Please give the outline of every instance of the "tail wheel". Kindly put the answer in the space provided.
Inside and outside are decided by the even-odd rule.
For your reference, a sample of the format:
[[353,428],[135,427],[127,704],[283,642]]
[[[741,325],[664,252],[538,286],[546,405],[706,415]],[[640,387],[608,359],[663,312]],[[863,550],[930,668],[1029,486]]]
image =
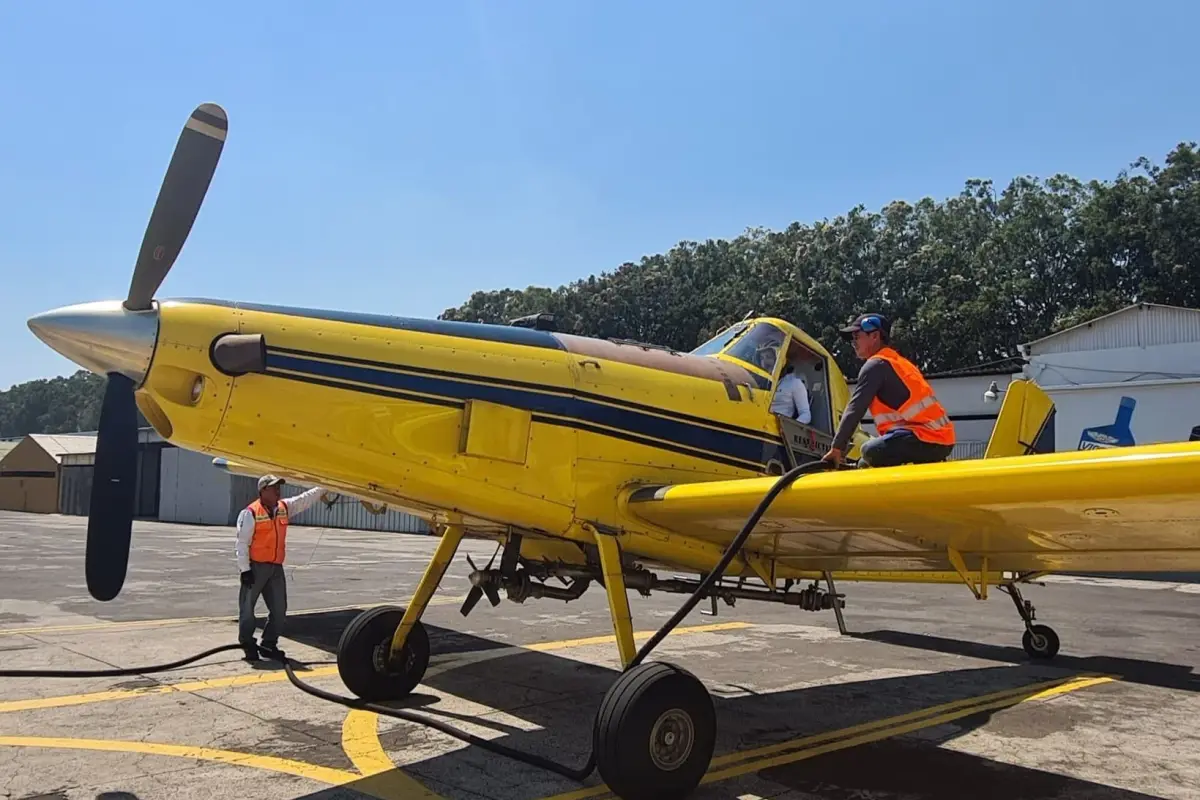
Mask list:
[[680,800],[692,792],[707,771],[714,750],[716,725],[713,701],[704,684],[686,670],[666,663],[642,664],[624,673],[606,693],[597,716],[594,733],[597,769],[607,786],[622,800]]
[[389,661],[388,656],[392,638],[405,612],[404,608],[393,606],[381,606],[362,612],[344,630],[338,645],[337,662],[339,676],[350,691],[362,700],[377,701],[401,699],[411,693],[423,678],[429,662],[430,648],[427,632],[419,620],[409,632],[404,646],[398,657]]
[[1029,626],[1023,635],[1022,642],[1024,649],[1031,658],[1040,659],[1051,659],[1058,653],[1060,642],[1056,632],[1049,626],[1038,624]]

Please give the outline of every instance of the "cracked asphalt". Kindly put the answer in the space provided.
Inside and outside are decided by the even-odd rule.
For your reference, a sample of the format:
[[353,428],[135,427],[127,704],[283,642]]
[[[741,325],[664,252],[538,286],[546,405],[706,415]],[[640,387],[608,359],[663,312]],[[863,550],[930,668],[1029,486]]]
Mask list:
[[[1006,596],[976,602],[966,587],[846,584],[848,636],[839,635],[833,615],[742,601],[712,617],[695,611],[655,654],[688,667],[707,683],[717,706],[720,731],[713,768],[695,798],[877,800],[1200,798],[1200,584],[1075,578],[1051,580],[1027,590],[1041,621],[1057,628],[1064,645],[1052,664],[1030,664],[1020,646],[1020,624]],[[0,678],[0,797],[26,800],[224,797],[287,798],[419,798],[528,800],[606,797],[594,776],[582,785],[481,750],[422,726],[324,702],[298,691],[273,664],[247,665],[235,651],[162,674],[115,678]],[[89,669],[162,663],[235,640],[237,581],[231,529],[138,522],[126,590],[111,604],[89,598],[83,580],[84,518],[0,513],[0,663],[3,669]],[[425,617],[434,653],[428,674],[409,706],[467,731],[578,766],[587,758],[592,714],[618,666],[604,594],[593,590],[576,602],[481,603],[467,619],[459,614],[468,569],[461,552]],[[291,530],[290,618],[282,645],[306,665],[300,678],[328,691],[346,693],[332,664],[341,630],[361,608],[408,598],[435,545],[431,537],[296,527]],[[635,629],[650,633],[669,618],[681,597],[633,595]],[[472,557],[487,559],[495,547],[468,542]]]

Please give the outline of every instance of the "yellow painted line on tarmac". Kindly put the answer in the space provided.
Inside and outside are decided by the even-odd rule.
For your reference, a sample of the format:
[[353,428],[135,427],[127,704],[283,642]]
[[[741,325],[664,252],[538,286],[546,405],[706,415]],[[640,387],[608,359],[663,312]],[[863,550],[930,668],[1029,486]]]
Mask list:
[[309,779],[332,785],[342,785],[360,780],[361,776],[353,772],[314,765],[288,759],[201,747],[146,742],[46,737],[0,736],[0,747],[19,747],[84,750],[166,756],[200,760],[273,771]]
[[[106,621],[65,625],[15,628],[0,628],[0,636],[97,631],[115,631],[170,626],[204,622],[237,622],[237,616],[213,616],[115,621]],[[399,601],[392,601],[363,604],[354,604],[302,610],[288,612],[289,617],[360,609],[365,610],[383,605],[406,605],[412,598],[406,598]],[[454,597],[433,597],[428,604],[434,606],[459,604],[464,601],[465,595]]]
[[[102,691],[89,693],[9,701],[0,701],[0,714],[125,700],[148,696],[184,692],[188,693],[227,688],[241,688],[287,681],[286,672],[280,671],[260,672],[141,688]],[[616,637],[609,635],[557,641],[536,643],[526,646],[514,646],[514,653],[527,649],[541,652],[614,642]],[[753,625],[743,622],[730,622],[677,628],[668,638],[689,634],[746,628]],[[298,675],[303,681],[337,675],[337,666],[320,666]],[[636,639],[648,639],[654,632],[647,631],[634,634]]]
[[395,766],[382,747],[377,730],[378,716],[372,712],[355,709],[348,713],[343,723],[341,740],[343,750],[364,778],[354,786],[357,790],[369,793],[382,800],[443,800],[441,796],[429,790],[417,780]]
[[[286,674],[282,670],[274,672],[259,672],[227,677],[193,681],[142,688],[104,691],[80,694],[0,702],[0,713],[24,711],[124,700],[147,696],[184,692],[188,693],[223,688],[239,688],[286,681]],[[302,673],[304,678],[324,677],[337,674],[336,666],[324,666]]]
[[[713,783],[888,738],[953,721],[960,718],[1025,702],[1045,699],[1119,679],[1113,676],[1075,676],[1070,678],[1047,681],[951,702],[900,715],[754,749],[727,754],[713,759],[709,771],[702,780],[702,784]],[[552,796],[544,800],[576,800],[612,796],[606,785],[599,785]]]
[[[343,723],[342,736],[343,749],[354,764],[364,775],[371,776],[386,774],[385,779],[398,775],[396,784],[390,784],[385,780],[370,791],[377,796],[397,800],[412,798],[440,798],[414,779],[399,770],[384,750],[378,736],[378,715],[373,712],[356,709],[350,711]],[[537,643],[515,648],[543,652],[615,642],[615,635],[606,635]],[[752,623],[728,622],[677,628],[667,638],[682,635],[740,629],[752,627]],[[648,639],[654,631],[635,632],[635,640]],[[380,794],[379,790],[393,792],[386,795]]]

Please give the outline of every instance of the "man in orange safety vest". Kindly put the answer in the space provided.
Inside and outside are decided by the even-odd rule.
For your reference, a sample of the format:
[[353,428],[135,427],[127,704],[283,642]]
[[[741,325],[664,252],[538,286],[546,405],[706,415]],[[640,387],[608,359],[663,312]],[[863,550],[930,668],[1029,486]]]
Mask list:
[[918,368],[891,346],[891,322],[878,312],[859,315],[849,326],[841,329],[841,334],[852,341],[856,355],[864,362],[830,448],[822,460],[840,464],[855,429],[869,410],[879,435],[861,446],[860,466],[879,467],[894,466],[906,463],[927,463],[943,461],[950,455],[956,441],[953,423]]
[[[237,521],[236,559],[241,575],[239,597],[239,640],[248,661],[257,661],[260,654],[282,661],[285,656],[277,645],[287,610],[287,590],[284,569],[288,523],[290,518],[308,509],[324,491],[318,486],[294,497],[282,499],[280,487],[286,482],[275,475],[263,475],[258,480],[258,497],[240,512]],[[263,632],[261,646],[255,643],[254,634],[256,626],[255,609],[260,595],[264,598],[269,616]]]

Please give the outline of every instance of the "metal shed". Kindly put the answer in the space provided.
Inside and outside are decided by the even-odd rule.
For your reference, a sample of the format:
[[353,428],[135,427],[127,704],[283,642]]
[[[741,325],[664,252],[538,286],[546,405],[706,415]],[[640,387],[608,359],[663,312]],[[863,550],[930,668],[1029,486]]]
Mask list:
[[[165,449],[176,449],[148,430],[141,430],[139,434],[135,496],[135,519],[158,519],[160,495],[160,463]],[[95,460],[94,446],[92,452],[64,454],[61,460],[57,501],[58,511],[64,515],[86,516],[89,512]]]
[[94,453],[96,439],[95,435],[65,434],[29,434],[14,446],[0,461],[0,509],[38,513],[54,513],[58,511],[62,462],[66,456]]
[[1141,302],[1061,331],[1022,346],[1029,359],[1024,373],[1049,394],[1056,404],[1055,445],[1056,451],[1189,440],[1200,424],[1200,310]]

